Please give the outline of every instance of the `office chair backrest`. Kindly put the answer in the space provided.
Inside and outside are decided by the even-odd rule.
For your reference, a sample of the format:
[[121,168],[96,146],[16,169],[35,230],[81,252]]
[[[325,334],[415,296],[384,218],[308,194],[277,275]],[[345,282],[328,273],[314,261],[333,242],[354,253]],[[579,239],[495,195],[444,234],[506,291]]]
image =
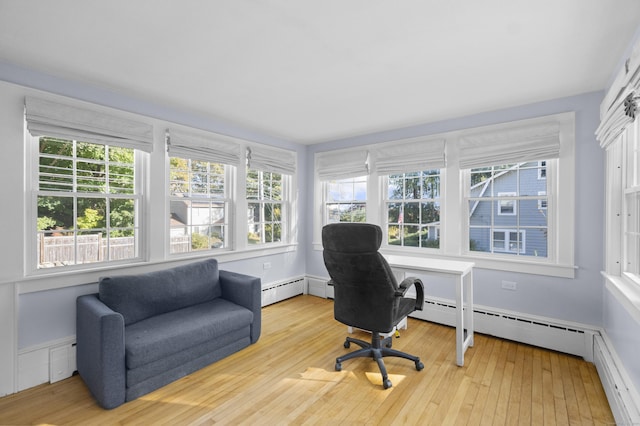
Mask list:
[[393,327],[393,314],[398,304],[398,298],[394,296],[398,287],[397,282],[387,262],[378,251],[382,240],[382,231],[379,226],[365,223],[336,223],[327,225],[322,229],[323,255],[325,265],[334,285],[334,315],[337,320],[347,325],[372,331],[389,332]]

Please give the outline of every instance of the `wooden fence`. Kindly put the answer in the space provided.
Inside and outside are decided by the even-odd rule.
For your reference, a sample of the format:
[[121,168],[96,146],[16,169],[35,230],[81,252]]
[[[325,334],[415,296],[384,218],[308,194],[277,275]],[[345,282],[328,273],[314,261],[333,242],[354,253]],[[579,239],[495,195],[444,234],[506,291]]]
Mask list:
[[184,235],[180,236],[172,236],[170,240],[170,254],[183,253],[187,253],[191,251],[191,243],[189,235]]
[[[100,234],[94,234],[78,236],[45,236],[38,234],[39,254],[39,266],[56,266],[99,262],[107,260],[112,261],[130,259],[136,257],[135,237],[123,237],[111,238],[107,246],[107,239]],[[170,249],[171,254],[191,252],[191,245],[190,236],[171,236]],[[76,255],[76,246],[73,238],[77,238],[77,258]]]
[[122,237],[110,238],[108,244],[106,239],[100,234],[94,234],[78,236],[45,236],[38,234],[39,256],[39,265],[58,265],[77,264],[97,262],[108,260],[112,261],[117,260],[130,259],[136,256],[135,237]]

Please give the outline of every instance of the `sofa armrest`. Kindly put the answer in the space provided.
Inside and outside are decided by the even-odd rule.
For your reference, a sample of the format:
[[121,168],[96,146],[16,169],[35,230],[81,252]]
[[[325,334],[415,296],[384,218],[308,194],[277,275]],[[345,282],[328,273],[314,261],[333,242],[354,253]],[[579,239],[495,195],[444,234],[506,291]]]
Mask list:
[[262,292],[261,285],[261,278],[232,272],[220,269],[219,273],[222,292],[222,298],[231,301],[252,311],[254,316],[253,322],[251,328],[251,343],[255,343],[261,335],[261,308],[262,304],[261,297]]
[[93,395],[102,407],[109,409],[119,406],[125,402],[125,389],[126,385],[125,366],[124,318],[121,314],[112,310],[100,301],[97,294],[79,296],[76,301],[76,335],[77,367],[80,375]]

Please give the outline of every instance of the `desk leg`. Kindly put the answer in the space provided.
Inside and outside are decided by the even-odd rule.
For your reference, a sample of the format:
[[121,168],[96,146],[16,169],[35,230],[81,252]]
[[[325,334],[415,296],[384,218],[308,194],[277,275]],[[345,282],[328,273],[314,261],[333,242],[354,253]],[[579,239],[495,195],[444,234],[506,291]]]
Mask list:
[[456,330],[456,361],[458,366],[464,366],[464,292],[464,284],[463,286],[464,279],[462,276],[458,276],[456,280]]
[[466,314],[465,321],[466,331],[467,335],[464,350],[466,351],[467,347],[472,347],[474,343],[474,328],[473,289],[473,271],[471,271],[464,277],[465,289],[464,291],[467,299],[465,314]]
[[458,276],[456,283],[456,361],[458,366],[464,366],[464,354],[468,347],[473,346],[474,342],[473,304],[473,281],[472,270],[464,276]]

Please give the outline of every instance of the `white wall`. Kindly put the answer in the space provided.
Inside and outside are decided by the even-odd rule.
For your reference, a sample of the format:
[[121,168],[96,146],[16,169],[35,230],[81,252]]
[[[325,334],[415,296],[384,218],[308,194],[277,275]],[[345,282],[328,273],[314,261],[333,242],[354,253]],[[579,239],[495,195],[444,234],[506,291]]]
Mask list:
[[[603,194],[604,156],[593,134],[599,124],[599,106],[604,95],[603,91],[581,95],[444,121],[311,146],[307,154],[307,163],[312,165],[314,152],[440,133],[572,111],[576,112],[576,215],[575,222],[576,238],[575,247],[577,271],[574,279],[569,279],[475,268],[474,276],[474,301],[480,305],[595,326],[602,326],[602,281],[600,273],[603,256],[603,237],[601,232],[603,221]],[[444,280],[427,277],[425,281],[427,295],[454,299],[452,285]],[[309,246],[307,253],[307,274],[323,277],[327,276],[320,251]],[[517,282],[517,291],[511,291],[500,288],[502,280]],[[309,194],[313,192],[312,173],[309,169],[307,177]],[[307,235],[313,235],[311,223]]]

